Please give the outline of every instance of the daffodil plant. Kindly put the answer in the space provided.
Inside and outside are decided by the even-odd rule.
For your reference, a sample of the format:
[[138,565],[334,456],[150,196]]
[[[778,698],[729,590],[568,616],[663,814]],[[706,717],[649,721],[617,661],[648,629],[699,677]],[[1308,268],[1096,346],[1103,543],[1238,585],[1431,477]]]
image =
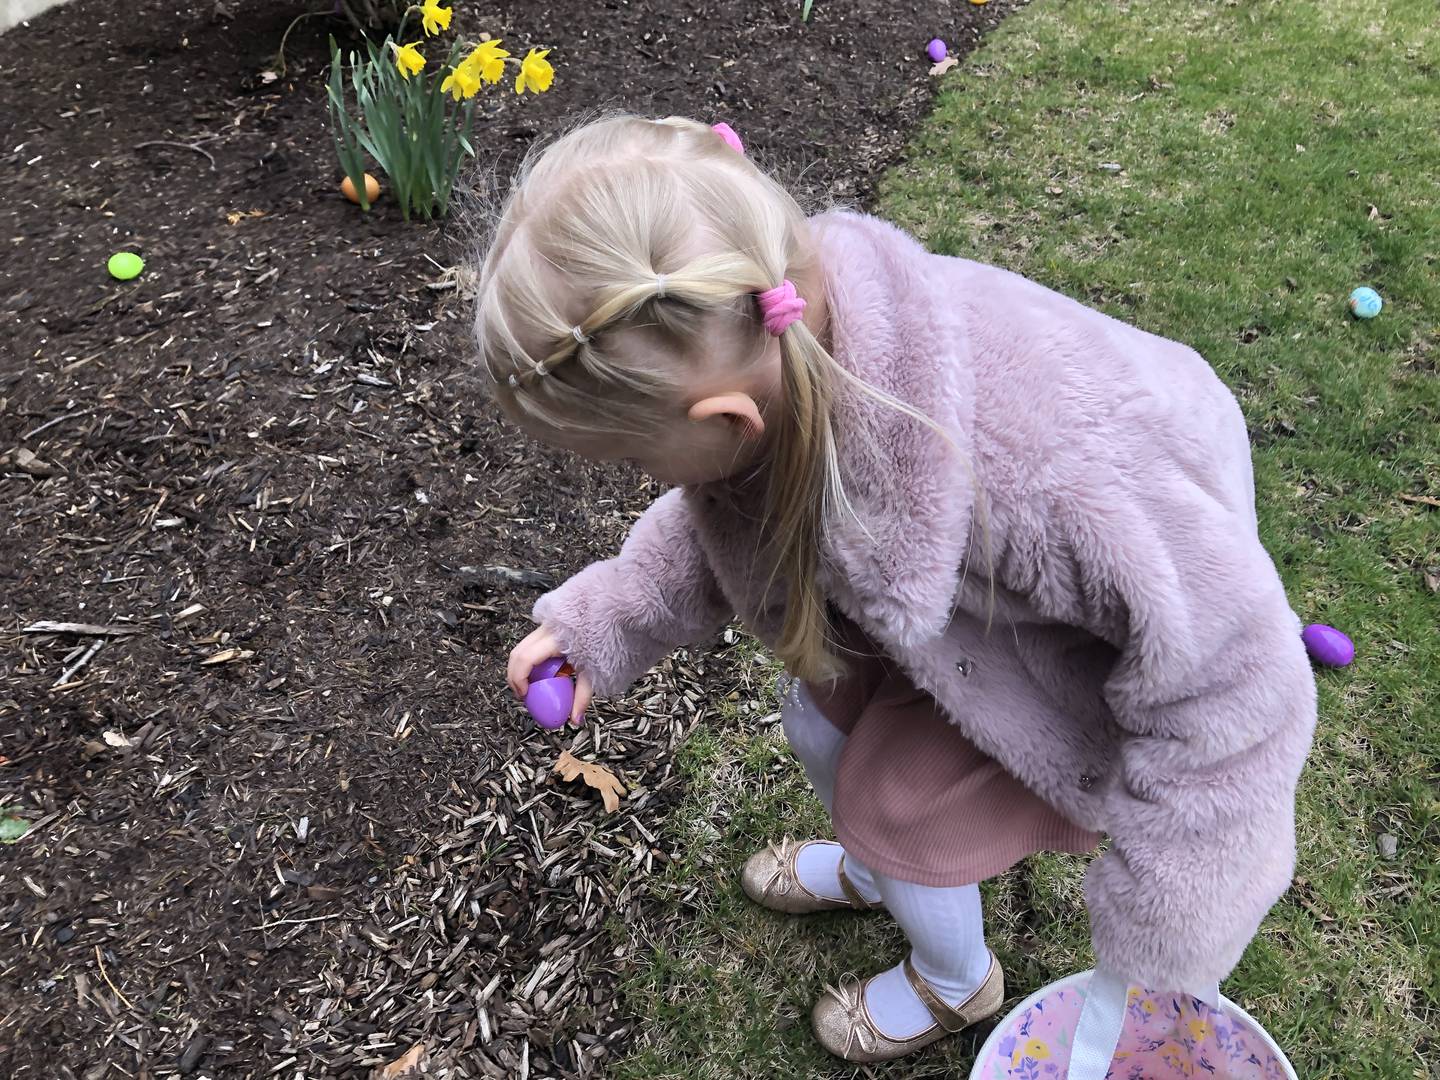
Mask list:
[[[414,214],[430,217],[446,213],[453,185],[467,157],[474,155],[475,96],[483,86],[499,84],[509,64],[516,67],[514,87],[516,94],[545,92],[555,77],[545,50],[531,49],[523,59],[513,57],[498,40],[452,41],[444,60],[432,69],[422,49],[426,39],[448,30],[453,9],[440,6],[439,0],[425,0],[407,10],[398,29],[379,44],[366,40],[364,57],[353,51],[348,56],[349,83],[354,95],[354,113],[347,102],[345,68],[338,46],[331,40],[332,61],[327,89],[332,130],[340,162],[364,209],[370,209],[364,179],[366,154],[373,158],[389,179],[389,185],[407,220]],[[423,37],[407,42],[406,27],[411,15],[419,15]]]

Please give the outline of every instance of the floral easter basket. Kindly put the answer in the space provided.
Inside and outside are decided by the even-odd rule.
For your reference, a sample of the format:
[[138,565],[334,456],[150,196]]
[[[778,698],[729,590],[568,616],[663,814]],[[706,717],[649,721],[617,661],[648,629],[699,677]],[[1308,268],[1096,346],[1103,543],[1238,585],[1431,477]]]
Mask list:
[[1130,987],[1116,977],[1084,971],[1041,988],[1006,1016],[988,1038],[971,1071],[971,1080],[1272,1080],[1297,1080],[1291,1064],[1266,1031],[1242,1009],[1221,995],[1219,1011],[1189,995],[1153,993]]

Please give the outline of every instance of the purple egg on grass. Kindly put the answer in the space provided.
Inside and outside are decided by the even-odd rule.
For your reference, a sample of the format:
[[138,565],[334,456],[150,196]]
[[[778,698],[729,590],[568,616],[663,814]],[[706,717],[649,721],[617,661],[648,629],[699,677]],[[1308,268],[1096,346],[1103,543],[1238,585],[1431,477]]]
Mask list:
[[933,63],[939,63],[945,59],[948,54],[948,49],[946,44],[942,39],[936,38],[930,41],[927,46],[926,51],[929,58]]
[[1349,637],[1339,630],[1324,624],[1312,624],[1305,627],[1302,633],[1302,639],[1311,657],[1318,663],[1333,667],[1343,667],[1351,663],[1355,655],[1355,646]]

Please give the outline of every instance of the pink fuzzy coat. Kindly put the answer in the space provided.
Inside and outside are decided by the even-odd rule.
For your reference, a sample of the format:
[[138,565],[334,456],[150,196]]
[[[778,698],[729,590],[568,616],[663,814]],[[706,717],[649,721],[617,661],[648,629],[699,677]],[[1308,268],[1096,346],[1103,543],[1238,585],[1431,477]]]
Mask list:
[[[823,583],[834,604],[872,636],[974,742],[1075,823],[1109,834],[1112,847],[1089,867],[1085,888],[1097,961],[1155,990],[1210,987],[1233,968],[1266,912],[1289,885],[1294,859],[1294,792],[1316,721],[1315,683],[1280,578],[1258,536],[1247,431],[1235,399],[1194,350],[1123,324],[1017,275],[958,258],[930,254],[904,232],[873,217],[837,210],[814,219],[829,283],[836,359],[863,379],[913,405],[944,426],[968,459],[968,466],[933,431],[872,399],[848,392],[839,405],[843,479],[855,512],[836,521],[822,552]],[[781,617],[759,596],[766,576],[751,566],[758,524],[729,488],[707,485],[668,492],[637,523],[617,558],[592,565],[540,600],[533,610],[602,694],[617,694],[673,648],[714,634],[736,612],[761,640],[773,644]]]

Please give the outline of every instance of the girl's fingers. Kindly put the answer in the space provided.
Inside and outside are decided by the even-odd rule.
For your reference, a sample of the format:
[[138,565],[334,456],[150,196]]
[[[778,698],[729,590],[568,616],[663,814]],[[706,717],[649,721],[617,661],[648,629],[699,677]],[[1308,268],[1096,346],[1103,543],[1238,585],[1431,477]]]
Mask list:
[[577,727],[582,724],[585,711],[593,696],[593,689],[590,677],[582,672],[577,674],[573,706],[570,724]]
[[507,681],[512,691],[517,698],[522,698],[528,685],[528,667],[526,667],[524,658],[527,638],[511,650],[507,667]]
[[507,681],[517,698],[523,698],[528,688],[530,671],[539,663],[555,654],[556,645],[553,636],[543,627],[539,627],[514,647],[510,655],[507,667]]
[[510,693],[517,697],[524,697],[524,694],[516,680],[516,670],[518,663],[516,656],[516,649],[510,649],[510,661],[505,667],[505,683],[510,684]]

